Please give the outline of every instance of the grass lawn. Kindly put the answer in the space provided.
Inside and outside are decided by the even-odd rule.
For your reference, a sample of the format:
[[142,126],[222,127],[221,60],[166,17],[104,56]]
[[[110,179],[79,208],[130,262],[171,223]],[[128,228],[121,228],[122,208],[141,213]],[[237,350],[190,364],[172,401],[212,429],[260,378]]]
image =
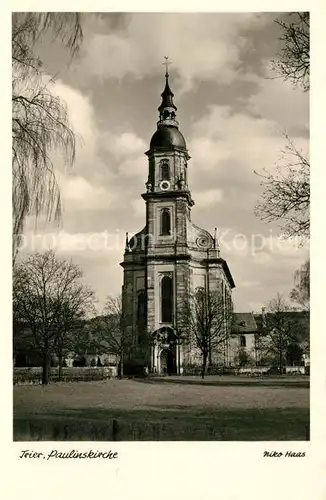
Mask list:
[[307,377],[296,376],[255,379],[241,377],[211,377],[202,381],[196,377],[171,377],[154,379],[114,380],[88,382],[53,384],[46,386],[14,386],[14,440],[65,440],[69,441],[134,440],[229,440],[252,441],[267,440],[307,440],[309,433],[309,381]]

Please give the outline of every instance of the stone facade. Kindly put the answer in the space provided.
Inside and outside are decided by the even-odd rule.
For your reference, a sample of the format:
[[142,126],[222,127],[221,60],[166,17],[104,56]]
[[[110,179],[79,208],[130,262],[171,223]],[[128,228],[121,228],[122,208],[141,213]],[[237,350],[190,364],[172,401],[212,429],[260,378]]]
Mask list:
[[[225,308],[231,311],[232,307],[231,293],[235,285],[226,261],[220,257],[217,240],[207,231],[196,226],[191,219],[191,211],[194,204],[188,185],[187,175],[189,156],[184,138],[178,128],[172,92],[166,74],[166,85],[162,95],[162,101],[157,129],[153,136],[147,154],[149,167],[145,193],[141,195],[146,205],[146,220],[145,227],[130,239],[127,234],[124,259],[121,264],[124,270],[123,291],[123,306],[126,330],[130,335],[132,346],[125,362],[135,367],[146,368],[155,373],[177,373],[181,375],[184,364],[198,362],[198,353],[189,343],[181,342],[180,327],[181,315],[186,298],[199,287],[222,294]],[[215,356],[214,361],[229,363],[229,346],[225,345],[222,360]]]

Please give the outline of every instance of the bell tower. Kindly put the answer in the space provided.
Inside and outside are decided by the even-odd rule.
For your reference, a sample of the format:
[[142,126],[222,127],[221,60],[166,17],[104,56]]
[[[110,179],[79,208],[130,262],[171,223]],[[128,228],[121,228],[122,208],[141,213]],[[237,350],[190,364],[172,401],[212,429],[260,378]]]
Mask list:
[[209,232],[196,226],[191,220],[191,211],[194,204],[188,184],[188,163],[190,159],[185,140],[179,129],[173,92],[170,88],[168,66],[170,62],[165,58],[165,86],[161,96],[162,100],[158,109],[159,117],[156,130],[151,138],[149,150],[145,153],[148,159],[148,177],[146,183],[146,192],[141,195],[146,204],[146,223],[144,228],[130,239],[126,237],[126,248],[122,265],[124,269],[123,304],[126,327],[132,341],[132,349],[128,360],[136,366],[147,366],[153,373],[182,373],[183,363],[191,361],[192,354],[187,351],[188,346],[181,344],[180,317],[186,299],[197,287],[207,286],[210,290],[214,289],[224,294],[226,303],[231,300],[231,290],[234,286],[233,279],[226,263],[220,256],[215,239]]
[[166,57],[165,87],[161,95],[162,101],[158,109],[159,113],[159,119],[157,123],[157,129],[150,142],[150,149],[146,152],[149,164],[148,178],[146,184],[146,192],[142,196],[146,203],[146,218],[148,234],[153,237],[147,249],[149,255],[153,251],[157,253],[158,248],[178,245],[177,249],[186,244],[186,220],[190,218],[190,210],[194,204],[188,186],[187,173],[189,157],[185,140],[179,129],[179,124],[176,118],[177,108],[173,100],[174,95],[169,85],[168,61]]
[[[146,185],[147,191],[142,196],[146,203],[146,228],[149,236],[145,251],[146,257],[147,292],[147,332],[154,332],[164,328],[168,328],[171,336],[177,337],[178,310],[188,288],[190,276],[189,261],[190,256],[187,247],[187,225],[190,220],[191,208],[194,204],[188,187],[187,174],[189,156],[185,140],[179,129],[179,124],[176,118],[177,108],[173,100],[174,96],[169,84],[168,62],[166,59],[165,87],[161,95],[162,101],[158,109],[159,113],[159,119],[157,123],[157,129],[150,141],[150,149],[145,153],[148,157],[149,166],[148,179]],[[181,361],[177,358],[174,363],[176,372]]]

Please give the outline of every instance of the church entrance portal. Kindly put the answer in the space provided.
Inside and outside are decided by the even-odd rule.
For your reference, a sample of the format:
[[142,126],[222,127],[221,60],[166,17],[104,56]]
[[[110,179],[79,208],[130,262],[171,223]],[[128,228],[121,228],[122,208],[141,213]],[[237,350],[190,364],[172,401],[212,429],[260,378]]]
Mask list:
[[168,327],[164,327],[155,332],[154,336],[156,345],[155,350],[156,354],[153,357],[157,359],[154,362],[157,372],[163,375],[165,374],[170,375],[177,373],[177,356],[176,341],[176,337],[175,333],[173,329]]
[[171,348],[167,348],[169,349],[163,349],[160,356],[160,370],[161,374],[166,374],[171,375],[176,373],[176,363],[175,354]]

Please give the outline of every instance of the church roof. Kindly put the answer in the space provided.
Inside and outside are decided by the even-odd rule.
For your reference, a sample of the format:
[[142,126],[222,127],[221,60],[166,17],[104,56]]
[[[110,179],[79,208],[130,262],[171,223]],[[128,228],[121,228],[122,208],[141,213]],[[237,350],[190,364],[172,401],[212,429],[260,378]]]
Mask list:
[[137,233],[129,240],[128,249],[126,247],[126,253],[134,252],[139,253],[143,253],[145,252],[145,248],[147,231],[147,227],[145,226],[142,230]]
[[151,139],[150,145],[150,149],[159,148],[170,149],[171,147],[178,148],[186,150],[187,149],[185,140],[182,134],[177,127],[171,126],[160,126],[157,130],[153,135]]
[[231,287],[231,288],[235,288],[235,286],[236,286],[233,278],[231,272],[227,263],[224,259],[220,258],[218,259],[222,264],[222,266]]

